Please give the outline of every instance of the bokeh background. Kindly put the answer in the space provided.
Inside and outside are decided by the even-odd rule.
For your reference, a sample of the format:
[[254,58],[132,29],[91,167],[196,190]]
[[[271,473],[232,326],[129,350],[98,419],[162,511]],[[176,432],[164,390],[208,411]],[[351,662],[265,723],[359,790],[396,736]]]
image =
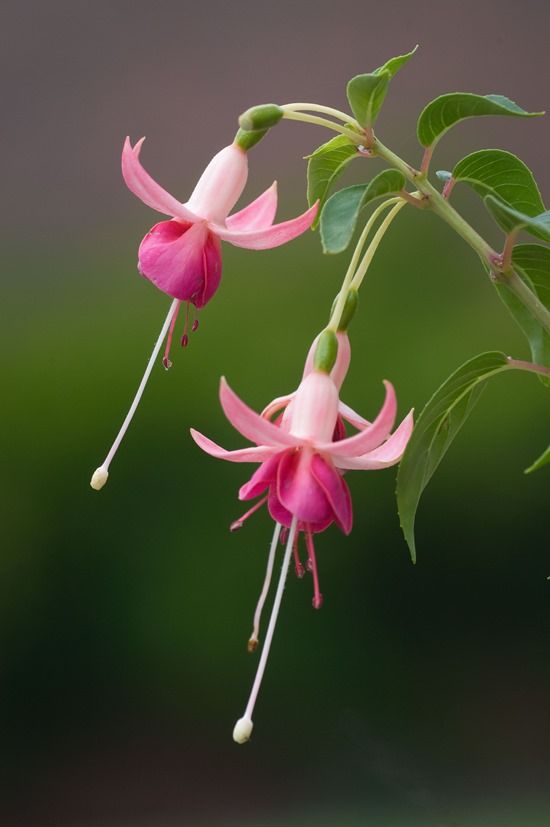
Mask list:
[[[183,200],[209,158],[232,139],[238,113],[256,102],[317,100],[342,108],[346,79],[420,43],[419,53],[394,81],[378,128],[385,142],[417,163],[414,122],[423,104],[443,91],[501,92],[530,108],[550,108],[548,33],[550,10],[546,2],[304,2],[111,2],[76,0],[5,2],[1,8],[2,162],[2,550],[0,558],[0,751],[2,759],[2,825],[257,827],[542,827],[550,823],[549,667],[550,563],[543,527],[548,511],[548,473],[521,474],[548,441],[548,394],[533,376],[507,374],[490,385],[426,493],[417,518],[419,564],[411,566],[395,513],[395,472],[350,475],[356,527],[348,539],[332,529],[317,540],[325,607],[312,611],[309,581],[289,581],[250,745],[239,747],[231,742],[232,725],[244,706],[256,663],[245,648],[271,533],[270,520],[261,512],[237,535],[226,530],[241,508],[235,495],[249,468],[216,462],[201,453],[187,435],[192,424],[230,448],[243,444],[221,415],[216,396],[221,373],[254,408],[296,386],[307,346],[322,324],[342,276],[347,256],[324,258],[314,233],[275,251],[255,253],[224,247],[224,281],[186,352],[176,349],[170,373],[158,366],[105,489],[98,495],[87,484],[119,426],[167,309],[168,300],[135,272],[137,243],[156,217],[124,188],[118,167],[123,137],[148,135],[143,163]],[[466,359],[489,348],[528,358],[528,349],[470,251],[431,215],[404,210],[386,238],[369,275],[352,330],[353,360],[344,398],[368,416],[380,404],[385,376],[396,384],[401,412],[422,407],[440,381]],[[304,155],[327,137],[317,128],[284,123],[253,151],[246,200],[279,180],[282,219],[304,209]],[[534,169],[543,192],[550,193],[549,122],[485,119],[463,124],[442,143],[434,166],[448,168],[467,151],[496,145],[516,152]],[[473,195],[457,188],[453,201],[497,244],[500,236]],[[375,172],[366,165],[351,171],[361,181]]]

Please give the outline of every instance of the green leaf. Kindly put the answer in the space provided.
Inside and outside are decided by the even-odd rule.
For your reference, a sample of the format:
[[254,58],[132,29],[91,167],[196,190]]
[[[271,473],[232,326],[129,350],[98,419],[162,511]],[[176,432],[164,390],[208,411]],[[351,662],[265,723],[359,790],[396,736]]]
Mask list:
[[352,238],[360,211],[372,200],[388,195],[400,192],[406,184],[405,177],[399,171],[387,169],[381,172],[367,184],[354,185],[334,193],[327,201],[321,215],[320,223],[321,231],[321,238],[324,252],[332,254],[345,250]]
[[527,112],[512,101],[502,95],[489,95],[485,96],[469,93],[449,93],[441,96],[428,103],[420,115],[417,125],[417,133],[420,143],[426,147],[432,146],[455,124],[467,118],[488,115],[501,115],[519,117],[530,117],[541,116],[544,112]]
[[496,149],[476,151],[465,157],[455,165],[452,175],[456,181],[466,182],[482,197],[492,195],[529,216],[535,216],[544,211],[545,207],[535,180],[529,168],[518,158],[510,152]]
[[411,52],[391,59],[372,73],[358,75],[351,79],[347,86],[347,96],[353,113],[361,126],[370,128],[375,122],[386,95],[389,82],[399,70],[412,56],[418,47],[417,45]]
[[[545,306],[550,310],[550,249],[539,244],[522,244],[514,246],[512,260],[517,273],[527,284]],[[526,336],[529,342],[533,362],[550,368],[550,336],[542,326],[504,283],[498,283],[496,287],[499,295]],[[550,387],[550,378],[539,374],[539,379],[545,386]]]
[[[327,197],[331,186],[352,159],[358,155],[356,146],[345,136],[337,136],[319,147],[309,156],[307,173],[308,187],[308,201],[311,207],[318,199],[320,202],[318,216]],[[313,226],[317,226],[318,218],[317,218]]]
[[541,212],[539,215],[531,216],[521,212],[508,205],[491,195],[488,195],[484,200],[487,207],[499,225],[507,234],[515,230],[524,230],[541,239],[550,242],[550,211]]
[[401,525],[413,562],[417,559],[414,535],[415,515],[421,495],[454,439],[470,414],[484,387],[483,383],[490,377],[509,368],[506,355],[499,352],[488,352],[475,357],[464,364],[445,381],[428,402],[419,417],[400,464],[397,479],[397,499]]
[[533,472],[538,470],[550,462],[550,445],[537,460],[523,472],[526,474],[529,474]]

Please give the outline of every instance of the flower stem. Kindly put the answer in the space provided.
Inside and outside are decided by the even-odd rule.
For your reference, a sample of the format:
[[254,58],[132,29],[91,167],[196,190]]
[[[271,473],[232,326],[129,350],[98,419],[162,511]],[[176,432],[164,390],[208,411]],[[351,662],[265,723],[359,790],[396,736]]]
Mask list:
[[282,107],[284,111],[283,118],[290,120],[299,121],[325,127],[348,137],[353,144],[360,145],[364,140],[364,136],[357,132],[327,119],[316,116],[290,110]]
[[314,103],[291,103],[289,104],[285,104],[282,108],[286,111],[291,111],[295,112],[304,111],[317,112],[331,116],[351,125],[359,131],[360,131],[360,127],[357,121],[352,116],[334,108]]
[[407,202],[400,199],[385,218],[375,234],[355,274],[351,284],[352,289],[359,289],[370,264],[385,233],[394,219]]
[[373,226],[380,215],[390,206],[405,203],[400,197],[395,197],[386,200],[374,210],[366,224],[360,236],[350,262],[327,327],[335,332],[337,331],[345,308],[347,295],[348,291],[352,284],[357,266],[364,246]]
[[531,372],[550,377],[550,368],[534,363],[522,360],[513,359],[512,357],[508,357],[508,364],[510,368]]
[[133,418],[142,396],[160,349],[170,327],[173,317],[177,313],[180,303],[179,299],[174,299],[172,303],[152,352],[141,381],[138,388],[129,410],[117,435],[102,465],[98,467],[92,476],[90,484],[95,490],[99,490],[104,486],[107,481],[109,473],[109,466],[116,453]]

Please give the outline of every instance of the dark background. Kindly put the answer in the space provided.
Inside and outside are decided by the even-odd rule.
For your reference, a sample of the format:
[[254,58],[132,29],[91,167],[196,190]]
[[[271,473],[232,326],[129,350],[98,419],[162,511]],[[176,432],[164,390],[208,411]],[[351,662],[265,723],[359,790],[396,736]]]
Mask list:
[[[419,564],[411,566],[394,509],[395,472],[349,475],[355,510],[355,532],[347,539],[333,528],[317,539],[325,607],[312,611],[309,582],[290,579],[250,743],[240,748],[231,741],[232,725],[244,707],[255,664],[245,648],[272,529],[264,512],[234,536],[226,528],[242,509],[235,495],[251,467],[225,464],[204,456],[187,436],[191,424],[230,448],[243,444],[224,419],[216,399],[220,373],[254,408],[295,387],[309,342],[322,326],[348,257],[324,258],[313,233],[277,250],[257,254],[224,246],[224,279],[186,353],[176,348],[172,372],[157,368],[106,488],[97,495],[87,481],[117,431],[169,302],[135,272],[136,246],[156,217],[124,188],[119,169],[123,137],[147,135],[143,162],[155,177],[184,200],[210,156],[233,138],[238,113],[256,102],[314,100],[344,108],[345,82],[420,43],[419,53],[394,81],[378,129],[383,140],[415,164],[420,160],[413,123],[425,102],[445,91],[503,92],[529,109],[550,108],[547,2],[480,2],[290,3],[3,2],[1,14],[2,154],[2,530],[0,624],[0,749],[2,760],[2,825],[191,825],[195,827],[325,827],[543,827],[550,822],[549,690],[550,564],[542,530],[548,506],[548,472],[521,474],[547,443],[548,393],[532,375],[506,375],[491,385],[423,498],[418,519]],[[385,376],[396,385],[401,413],[422,406],[438,384],[461,363],[482,350],[497,349],[528,359],[527,347],[469,250],[431,215],[405,209],[385,239],[362,291],[360,313],[352,328],[353,360],[343,397],[368,417],[378,410]],[[304,155],[328,136],[318,129],[284,122],[253,152],[245,202],[279,179],[281,220],[304,210]],[[434,168],[447,168],[471,150],[495,145],[517,152],[534,170],[544,195],[550,191],[548,120],[483,119],[459,125],[438,150]],[[500,236],[472,194],[457,189],[453,201],[498,246]],[[366,180],[374,168],[353,168],[349,180]]]

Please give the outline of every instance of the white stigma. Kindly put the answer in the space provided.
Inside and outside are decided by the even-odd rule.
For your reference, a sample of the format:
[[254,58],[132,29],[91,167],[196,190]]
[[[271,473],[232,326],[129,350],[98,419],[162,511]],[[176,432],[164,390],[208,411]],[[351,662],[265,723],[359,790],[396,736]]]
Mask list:
[[253,728],[253,724],[252,720],[246,717],[242,717],[237,721],[233,730],[233,740],[237,743],[242,744],[247,742],[250,738]]
[[256,674],[247,706],[244,715],[237,721],[233,733],[234,740],[238,743],[245,743],[249,738],[253,728],[252,716],[264,673],[280,608],[285,584],[293,549],[298,522],[297,518],[293,517],[289,532],[280,574],[270,618]]
[[98,467],[92,476],[90,483],[91,487],[96,490],[100,490],[106,483],[109,475],[109,466],[117,451],[133,418],[142,396],[153,367],[163,342],[167,334],[173,317],[179,308],[180,300],[174,299],[170,307],[169,311],[157,340],[137,391],[127,414],[113,444],[102,465]]
[[109,473],[107,469],[103,466],[99,466],[95,471],[92,476],[90,483],[91,487],[95,490],[100,491],[106,483],[108,479]]

